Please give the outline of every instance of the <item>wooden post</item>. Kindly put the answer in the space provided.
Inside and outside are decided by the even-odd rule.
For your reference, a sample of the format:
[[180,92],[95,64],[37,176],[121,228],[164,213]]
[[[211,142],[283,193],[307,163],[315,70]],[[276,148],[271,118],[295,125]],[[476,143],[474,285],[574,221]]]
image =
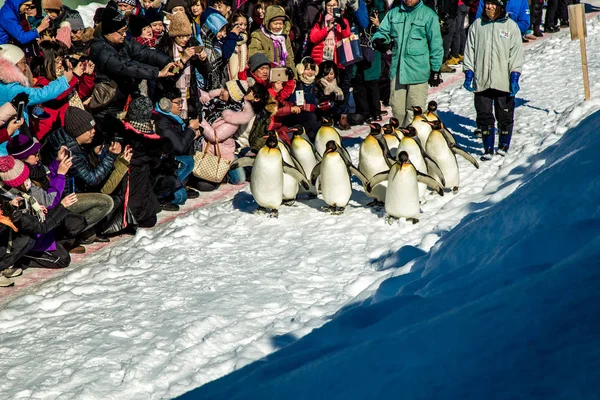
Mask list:
[[587,34],[585,14],[585,5],[583,4],[568,5],[571,39],[580,41],[580,47],[582,66],[584,84],[585,100],[589,100],[591,97],[590,93],[588,69],[587,61],[586,40]]

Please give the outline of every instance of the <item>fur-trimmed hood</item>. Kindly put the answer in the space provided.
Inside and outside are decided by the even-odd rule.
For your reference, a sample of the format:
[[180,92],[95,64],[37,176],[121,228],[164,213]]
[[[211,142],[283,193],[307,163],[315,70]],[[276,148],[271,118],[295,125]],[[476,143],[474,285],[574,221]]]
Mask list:
[[0,82],[5,83],[3,84],[17,83],[23,86],[28,87],[30,86],[29,80],[27,78],[19,69],[18,67],[7,60],[0,57]]

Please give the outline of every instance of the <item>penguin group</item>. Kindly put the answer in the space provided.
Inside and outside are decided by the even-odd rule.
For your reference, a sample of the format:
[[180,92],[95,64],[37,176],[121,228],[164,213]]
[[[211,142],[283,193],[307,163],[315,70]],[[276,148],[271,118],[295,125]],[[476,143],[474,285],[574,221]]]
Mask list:
[[339,134],[330,123],[325,122],[318,131],[313,145],[300,125],[294,127],[295,133],[290,145],[280,140],[275,132],[269,132],[266,144],[254,158],[244,157],[233,162],[231,168],[251,166],[250,190],[258,206],[257,212],[266,212],[271,216],[276,217],[281,204],[291,205],[301,193],[313,198],[320,193],[332,214],[343,214],[352,194],[351,179],[353,175],[361,182],[367,195],[373,199],[372,205],[384,206],[388,223],[401,218],[417,223],[420,215],[420,203],[428,188],[443,196],[446,188],[455,192],[459,189],[459,175],[456,155],[461,155],[479,169],[477,161],[457,145],[456,141],[436,113],[437,103],[431,101],[425,114],[419,106],[414,108],[414,121],[406,128],[401,128],[397,119],[393,118],[383,126],[376,123],[370,124],[370,132],[360,145],[358,168],[354,166]]

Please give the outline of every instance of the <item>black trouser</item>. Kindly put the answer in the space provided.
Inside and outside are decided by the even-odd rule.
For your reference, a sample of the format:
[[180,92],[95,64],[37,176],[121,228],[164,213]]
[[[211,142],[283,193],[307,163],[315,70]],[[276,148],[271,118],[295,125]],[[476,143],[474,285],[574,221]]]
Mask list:
[[529,5],[531,20],[530,29],[534,29],[540,26],[542,22],[543,6],[543,0],[529,0]]
[[509,93],[500,91],[493,89],[489,89],[475,94],[475,107],[477,115],[476,120],[478,128],[482,130],[482,136],[485,152],[492,152],[494,147],[494,128],[496,120],[498,121],[498,129],[500,133],[499,145],[508,148],[510,144],[513,129],[515,101]]
[[463,25],[460,27],[458,15],[456,15],[445,20],[444,28],[442,33],[443,45],[444,57],[444,61],[448,59],[450,56],[457,57],[459,53],[459,47],[454,46],[455,43],[454,38],[456,34],[458,34],[459,30],[463,28],[464,24],[464,19],[463,21]]
[[318,118],[315,112],[302,111],[301,113],[297,114],[291,114],[287,116],[282,119],[283,124],[287,127],[292,127],[296,125],[302,125],[311,141],[313,142],[317,132],[321,127],[321,123]]
[[386,106],[389,106],[390,102],[391,90],[391,81],[389,75],[390,62],[388,56],[382,53],[382,67],[381,74],[379,80],[379,93],[381,102]]
[[569,0],[548,0],[545,19],[544,25],[546,28],[558,25],[559,18],[562,22],[568,22],[568,4],[571,4]]
[[24,257],[24,265],[28,267],[39,268],[66,268],[70,264],[71,260],[70,254],[68,252],[58,241],[56,244],[56,250],[41,252],[31,252]]
[[34,247],[35,243],[35,239],[29,236],[15,232],[12,232],[12,240],[10,244],[10,252],[3,255],[0,260],[0,271],[5,269],[16,264],[26,254]]
[[350,90],[352,81],[352,77],[354,73],[356,65],[354,64],[340,70],[340,76],[339,80],[340,80],[339,86],[342,90],[344,95],[344,101],[343,105],[341,109],[341,113],[346,114],[349,112],[349,106]]
[[355,76],[354,85],[354,98],[356,106],[356,113],[363,115],[365,118],[369,117],[376,118],[381,116],[379,84],[379,80],[364,81],[364,71],[359,70]]

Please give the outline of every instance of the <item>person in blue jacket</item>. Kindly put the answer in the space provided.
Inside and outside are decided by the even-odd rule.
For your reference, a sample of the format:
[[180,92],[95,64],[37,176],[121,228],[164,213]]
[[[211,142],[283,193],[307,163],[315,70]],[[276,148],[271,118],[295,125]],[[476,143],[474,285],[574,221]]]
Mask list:
[[[506,5],[506,14],[512,21],[516,22],[521,32],[521,34],[523,37],[530,26],[530,14],[529,5],[527,0],[509,0]],[[476,16],[476,18],[481,18],[484,9],[485,1],[480,1]]]
[[[9,102],[19,93],[26,93],[29,97],[28,106],[37,105],[55,99],[62,93],[69,88],[69,82],[73,76],[72,70],[65,71],[63,76],[53,81],[47,86],[40,88],[31,88],[31,83],[27,77],[32,74],[28,70],[24,53],[19,47],[11,44],[2,44],[0,47],[0,105]],[[6,146],[6,142],[0,145],[0,155],[7,155]],[[26,107],[24,114],[25,121],[27,124],[29,120]],[[19,129],[13,135],[18,135]]]
[[21,24],[21,19],[26,18],[23,14],[30,9],[34,7],[32,0],[6,0],[0,11],[0,44],[4,44],[9,43],[10,39],[12,38],[22,45],[27,44],[40,37],[40,34],[50,26],[50,17],[45,17],[37,28],[27,31],[24,30]]

